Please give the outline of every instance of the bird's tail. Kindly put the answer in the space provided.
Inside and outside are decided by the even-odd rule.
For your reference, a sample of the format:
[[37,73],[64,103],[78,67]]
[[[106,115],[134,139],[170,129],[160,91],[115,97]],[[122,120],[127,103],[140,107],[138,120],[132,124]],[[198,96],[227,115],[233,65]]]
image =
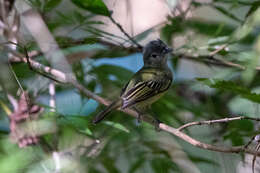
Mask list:
[[113,102],[108,106],[101,112],[92,120],[93,124],[96,124],[103,120],[105,117],[106,116],[113,110],[119,108],[122,104],[122,100],[120,99],[118,100]]

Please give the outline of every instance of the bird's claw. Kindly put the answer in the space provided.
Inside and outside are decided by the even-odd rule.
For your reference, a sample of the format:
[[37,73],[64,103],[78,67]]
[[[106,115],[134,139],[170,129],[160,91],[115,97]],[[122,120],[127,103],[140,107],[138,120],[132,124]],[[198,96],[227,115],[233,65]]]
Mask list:
[[153,122],[155,127],[155,131],[159,132],[160,130],[161,132],[160,125],[161,121],[156,118],[154,118]]

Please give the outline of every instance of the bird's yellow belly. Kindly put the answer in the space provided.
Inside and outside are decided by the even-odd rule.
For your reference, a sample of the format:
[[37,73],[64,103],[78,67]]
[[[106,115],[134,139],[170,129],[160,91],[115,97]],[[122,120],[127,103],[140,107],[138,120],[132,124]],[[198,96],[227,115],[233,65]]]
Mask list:
[[164,92],[161,93],[156,95],[146,100],[140,102],[135,105],[132,105],[136,108],[139,109],[143,110],[141,109],[146,109],[147,107],[148,106],[155,102],[156,101],[162,96],[166,93]]

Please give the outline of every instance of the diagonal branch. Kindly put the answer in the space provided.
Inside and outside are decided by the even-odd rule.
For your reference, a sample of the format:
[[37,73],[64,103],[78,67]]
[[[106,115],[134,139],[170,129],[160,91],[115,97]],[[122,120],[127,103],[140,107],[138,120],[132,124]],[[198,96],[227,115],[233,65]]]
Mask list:
[[[237,153],[244,152],[249,154],[256,155],[260,156],[260,152],[245,148],[244,146],[232,147],[221,146],[217,146],[209,144],[204,143],[193,138],[182,132],[178,129],[172,127],[163,123],[160,123],[159,126],[160,129],[173,135],[189,143],[194,146],[202,149],[220,152],[227,153]],[[82,85],[76,81],[76,80],[69,77],[64,73],[60,71],[43,65],[35,61],[31,60],[30,59],[31,66],[37,70],[43,71],[54,78],[55,78],[59,81],[61,81],[66,84],[69,84],[73,86],[86,95],[86,96],[91,98],[102,104],[107,105],[111,102],[99,96],[87,89]],[[130,109],[125,109],[123,110],[119,110],[126,113],[136,118],[137,118],[138,114],[134,110]],[[144,121],[148,123],[153,124],[153,119],[147,116],[143,118],[143,122]],[[27,59],[22,57],[24,56],[18,56],[21,58],[23,62],[27,63]],[[19,54],[15,54],[16,57]]]
[[188,127],[190,127],[196,125],[209,125],[217,123],[226,123],[232,121],[239,120],[248,119],[246,120],[260,121],[260,118],[255,118],[243,116],[238,116],[236,117],[228,118],[213,120],[202,121],[192,122],[185,124],[178,128],[179,131],[181,131]]
[[138,49],[142,50],[143,47],[130,36],[123,28],[120,24],[116,21],[115,20],[112,16],[113,15],[109,15],[109,20],[110,18],[111,22],[115,24],[119,29],[132,43],[137,46]]

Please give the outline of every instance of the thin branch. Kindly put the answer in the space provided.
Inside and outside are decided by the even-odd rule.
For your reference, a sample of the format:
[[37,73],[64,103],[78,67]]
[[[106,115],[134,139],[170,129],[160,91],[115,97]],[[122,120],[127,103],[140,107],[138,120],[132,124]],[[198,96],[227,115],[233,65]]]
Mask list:
[[56,91],[55,88],[55,83],[52,81],[53,82],[49,83],[49,94],[50,96],[49,105],[51,109],[49,110],[52,112],[54,112],[56,107],[55,96]]
[[[160,129],[173,135],[178,137],[194,146],[202,149],[220,152],[229,153],[238,153],[243,152],[248,153],[253,155],[256,154],[256,155],[260,156],[260,153],[250,149],[245,149],[244,146],[233,147],[217,146],[204,143],[197,140],[189,136],[177,129],[167,125],[163,123],[160,123],[159,126]],[[48,73],[60,81],[64,80],[64,83],[70,84],[79,90],[86,95],[86,96],[91,98],[102,104],[107,105],[110,103],[110,102],[87,89],[82,85],[75,80],[68,77],[62,72],[58,70],[47,67],[35,61],[31,60],[30,61],[34,68],[35,68],[39,70],[45,69],[45,72]],[[136,118],[138,117],[138,113],[131,109],[125,109],[123,110],[119,110],[126,113]],[[154,124],[152,118],[148,116],[144,116],[146,117],[143,117],[143,121],[148,122],[146,123]],[[23,61],[26,62],[28,61]]]
[[[172,55],[177,58],[182,59],[186,59],[188,60],[206,64],[219,66],[236,68],[237,69],[242,70],[246,70],[246,67],[242,65],[232,62],[222,59],[218,59],[213,56],[207,55],[197,56],[193,56],[181,53],[173,53]],[[119,45],[115,44],[111,42],[100,39],[98,40],[96,40],[96,42],[104,45],[107,46],[112,49],[123,49],[127,51],[129,53],[133,53],[140,52],[140,49],[139,49],[135,47],[123,47]],[[84,44],[84,40],[74,40],[70,43],[73,45],[79,45]],[[41,53],[36,51],[32,51],[34,52],[28,52],[29,55],[36,56],[41,55]],[[10,62],[20,62],[18,61],[20,60],[15,57],[14,57],[10,59]],[[255,70],[260,71],[260,66],[256,66]],[[61,46],[61,48],[66,48],[69,46]],[[5,44],[7,43],[3,43],[1,44]]]
[[61,163],[60,154],[56,151],[55,150],[52,154],[53,159],[55,164],[55,172],[53,173],[60,173],[61,167]]
[[201,121],[193,122],[185,124],[177,129],[180,131],[181,131],[188,127],[189,127],[197,125],[209,125],[217,123],[226,123],[232,121],[239,120],[248,119],[246,120],[260,121],[260,118],[254,118],[242,116],[237,116],[239,117],[226,118],[222,119],[212,120]]
[[224,49],[229,45],[227,44],[223,44],[223,45],[219,47],[208,55],[213,56],[219,52]]
[[110,19],[112,23],[114,23],[125,36],[130,40],[131,40],[132,43],[137,46],[137,48],[142,50],[143,46],[142,46],[131,37],[123,28],[120,24],[116,21],[115,20],[112,16],[113,15],[109,15],[109,19]]
[[251,138],[248,142],[244,147],[244,149],[247,149],[252,142],[255,141],[255,137],[257,136],[255,136],[251,137]]
[[[229,67],[236,68],[240,70],[246,70],[246,67],[242,65],[232,62],[222,59],[218,59],[213,56],[208,55],[198,56],[193,56],[182,54],[172,54],[176,57],[181,59],[185,59],[202,63],[213,65],[221,66],[225,67]],[[260,67],[256,67],[255,70],[260,71]]]
[[[254,169],[255,171],[254,167],[255,169],[255,163],[257,156],[255,153],[254,156],[252,160],[252,173],[255,173]],[[260,147],[260,144],[259,141],[255,148],[256,151],[258,151]]]

